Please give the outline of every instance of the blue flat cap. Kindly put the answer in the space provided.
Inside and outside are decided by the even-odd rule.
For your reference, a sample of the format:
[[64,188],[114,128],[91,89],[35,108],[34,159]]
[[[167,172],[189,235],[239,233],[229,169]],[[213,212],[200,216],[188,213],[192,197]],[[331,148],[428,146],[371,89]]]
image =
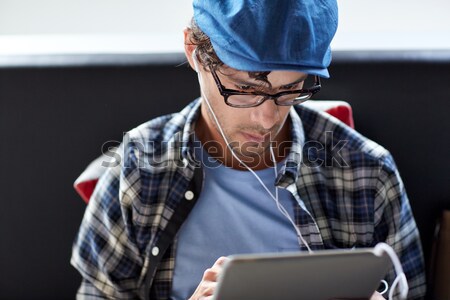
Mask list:
[[329,74],[327,68],[331,61],[331,54],[330,43],[337,29],[338,13],[336,0],[193,0],[195,22],[210,39],[216,53],[221,60],[227,65],[238,70],[247,71],[265,71],[282,70],[297,71],[328,78]]

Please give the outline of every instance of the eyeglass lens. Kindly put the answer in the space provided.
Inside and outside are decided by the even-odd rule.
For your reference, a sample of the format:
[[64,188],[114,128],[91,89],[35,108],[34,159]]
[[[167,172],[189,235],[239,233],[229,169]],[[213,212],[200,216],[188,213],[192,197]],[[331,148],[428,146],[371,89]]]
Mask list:
[[[229,95],[227,101],[230,105],[243,106],[255,105],[258,104],[267,98],[266,96],[252,95]],[[289,94],[283,95],[274,100],[276,101],[278,105],[290,105],[294,104],[299,103],[308,99],[312,96],[311,93],[297,93],[293,94]],[[314,87],[314,76],[310,76],[301,84],[293,86],[291,90],[306,89]],[[290,91],[290,89],[283,89],[279,92]],[[258,92],[257,90],[251,91],[246,90],[245,92]]]

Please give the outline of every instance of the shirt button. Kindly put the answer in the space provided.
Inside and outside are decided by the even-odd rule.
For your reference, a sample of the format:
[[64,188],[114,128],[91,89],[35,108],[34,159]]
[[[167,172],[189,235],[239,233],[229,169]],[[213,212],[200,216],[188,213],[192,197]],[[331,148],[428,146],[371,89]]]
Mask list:
[[151,250],[153,256],[157,256],[159,253],[159,248],[155,246],[155,247],[152,248],[152,252]]
[[191,191],[186,191],[185,195],[184,195],[186,200],[192,200],[194,197],[194,193]]

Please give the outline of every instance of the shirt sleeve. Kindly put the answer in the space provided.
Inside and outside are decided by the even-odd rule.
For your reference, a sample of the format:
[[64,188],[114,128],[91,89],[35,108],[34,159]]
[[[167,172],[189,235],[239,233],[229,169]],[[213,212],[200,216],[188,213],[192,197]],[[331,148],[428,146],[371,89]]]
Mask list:
[[[374,237],[376,242],[384,242],[390,245],[394,250],[400,259],[403,269],[408,281],[409,288],[408,299],[423,299],[425,296],[425,281],[424,262],[419,233],[413,216],[408,198],[402,181],[392,156],[389,153],[385,158],[383,164],[380,169],[377,185],[377,193],[375,199],[375,228]],[[386,279],[390,288],[396,276],[393,267],[388,274]]]
[[89,202],[78,233],[73,245],[71,263],[82,275],[83,279],[77,295],[77,299],[136,299],[143,298],[142,282],[145,274],[143,249],[137,243],[133,221],[132,204],[139,199],[140,182],[137,168],[124,168],[120,166],[107,168],[105,173],[101,177]]

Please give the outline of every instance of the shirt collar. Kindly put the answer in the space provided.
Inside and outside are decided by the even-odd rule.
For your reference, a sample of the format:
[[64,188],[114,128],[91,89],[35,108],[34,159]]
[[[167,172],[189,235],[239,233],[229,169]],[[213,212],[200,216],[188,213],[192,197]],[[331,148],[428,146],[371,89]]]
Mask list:
[[303,125],[301,120],[299,116],[294,107],[291,107],[290,112],[290,118],[291,122],[290,126],[291,148],[285,163],[280,170],[276,179],[275,185],[279,187],[285,188],[292,184],[296,182],[298,178],[303,157],[303,152],[302,150],[305,142],[305,138]]
[[183,161],[186,166],[188,164],[193,165],[198,165],[198,161],[195,160],[194,148],[194,144],[195,124],[200,114],[201,98],[197,98],[190,106],[186,113],[184,114],[186,118],[186,122],[181,135],[181,154]]

